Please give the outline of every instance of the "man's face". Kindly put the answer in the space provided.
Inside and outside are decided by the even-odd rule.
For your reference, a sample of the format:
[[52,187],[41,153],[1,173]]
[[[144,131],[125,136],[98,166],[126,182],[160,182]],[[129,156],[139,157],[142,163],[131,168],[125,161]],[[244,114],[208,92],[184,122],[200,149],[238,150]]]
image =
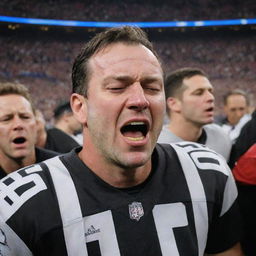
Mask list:
[[36,138],[36,120],[32,110],[31,105],[23,96],[12,94],[0,96],[0,154],[9,158],[16,159],[21,159],[31,154],[34,149],[35,142]]
[[127,168],[131,168],[144,165],[150,158],[162,126],[165,109],[165,100],[163,84],[163,76],[162,69],[157,59],[150,50],[141,45],[128,45],[120,43],[116,43],[107,47],[93,56],[89,62],[89,67],[91,74],[88,89],[88,96],[86,100],[86,112],[87,110],[85,141],[85,148],[91,144],[91,152],[95,152],[103,162],[112,164]]
[[183,80],[183,84],[184,84],[186,88],[183,93],[180,100],[180,112],[183,117],[185,121],[190,122],[198,126],[202,126],[209,123],[212,123],[214,119],[214,103],[213,88],[211,84],[207,78],[199,75],[194,76]]
[[227,99],[226,105],[224,106],[224,110],[227,117],[228,122],[232,125],[236,125],[239,122],[240,118],[248,112],[248,106],[245,97],[242,95],[230,95]]

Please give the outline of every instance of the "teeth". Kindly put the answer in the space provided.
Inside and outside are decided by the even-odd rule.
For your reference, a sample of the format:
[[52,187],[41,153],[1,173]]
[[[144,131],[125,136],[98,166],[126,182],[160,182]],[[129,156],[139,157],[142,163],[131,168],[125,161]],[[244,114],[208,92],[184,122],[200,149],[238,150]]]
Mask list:
[[128,124],[130,125],[143,125],[145,123],[140,121],[139,121],[137,122],[132,122]]
[[134,141],[139,141],[144,139],[144,137],[142,136],[140,137],[127,137],[129,140]]

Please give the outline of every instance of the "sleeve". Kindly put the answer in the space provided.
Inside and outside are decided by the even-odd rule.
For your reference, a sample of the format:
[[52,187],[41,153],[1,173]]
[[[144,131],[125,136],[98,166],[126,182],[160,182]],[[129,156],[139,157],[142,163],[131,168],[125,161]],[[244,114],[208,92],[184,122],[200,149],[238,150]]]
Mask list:
[[241,240],[242,234],[242,222],[238,205],[237,200],[237,190],[233,176],[230,171],[228,167],[227,168],[230,174],[227,179],[225,186],[224,192],[223,192],[221,208],[219,212],[216,216],[212,222],[209,227],[208,238],[205,252],[212,254],[222,252],[232,247]]
[[32,255],[31,251],[27,246],[24,241],[24,237],[21,237],[18,230],[26,231],[27,232],[30,227],[26,222],[24,218],[21,218],[20,214],[21,210],[25,212],[25,214],[31,214],[25,206],[28,200],[32,198],[41,191],[46,190],[46,186],[44,182],[38,173],[42,170],[40,165],[32,165],[11,173],[0,181],[0,255],[7,256],[14,256],[18,255],[27,256]]

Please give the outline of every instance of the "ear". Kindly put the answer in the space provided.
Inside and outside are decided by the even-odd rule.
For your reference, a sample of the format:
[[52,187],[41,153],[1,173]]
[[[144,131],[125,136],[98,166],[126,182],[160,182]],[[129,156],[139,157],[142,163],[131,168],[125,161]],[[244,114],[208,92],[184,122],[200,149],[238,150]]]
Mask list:
[[87,121],[87,109],[86,98],[83,96],[76,93],[73,93],[71,96],[70,103],[72,110],[76,119],[83,125],[85,125]]
[[168,98],[167,99],[167,106],[171,114],[171,112],[180,112],[181,110],[181,102],[178,98],[170,97]]

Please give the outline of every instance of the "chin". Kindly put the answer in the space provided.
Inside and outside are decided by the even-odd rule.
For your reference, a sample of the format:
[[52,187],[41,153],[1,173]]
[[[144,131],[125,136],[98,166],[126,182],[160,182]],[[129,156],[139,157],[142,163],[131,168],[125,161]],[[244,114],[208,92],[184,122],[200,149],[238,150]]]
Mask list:
[[31,152],[27,150],[23,149],[25,150],[20,150],[19,152],[15,152],[13,155],[13,158],[19,159],[23,159],[29,157],[27,156],[31,155]]
[[210,124],[214,122],[214,118],[213,117],[211,118],[207,118],[209,119],[205,120],[204,124]]
[[144,153],[132,153],[132,155],[131,155],[122,161],[119,162],[123,167],[128,168],[137,168],[142,166],[146,164],[150,158],[150,156],[148,154]]

